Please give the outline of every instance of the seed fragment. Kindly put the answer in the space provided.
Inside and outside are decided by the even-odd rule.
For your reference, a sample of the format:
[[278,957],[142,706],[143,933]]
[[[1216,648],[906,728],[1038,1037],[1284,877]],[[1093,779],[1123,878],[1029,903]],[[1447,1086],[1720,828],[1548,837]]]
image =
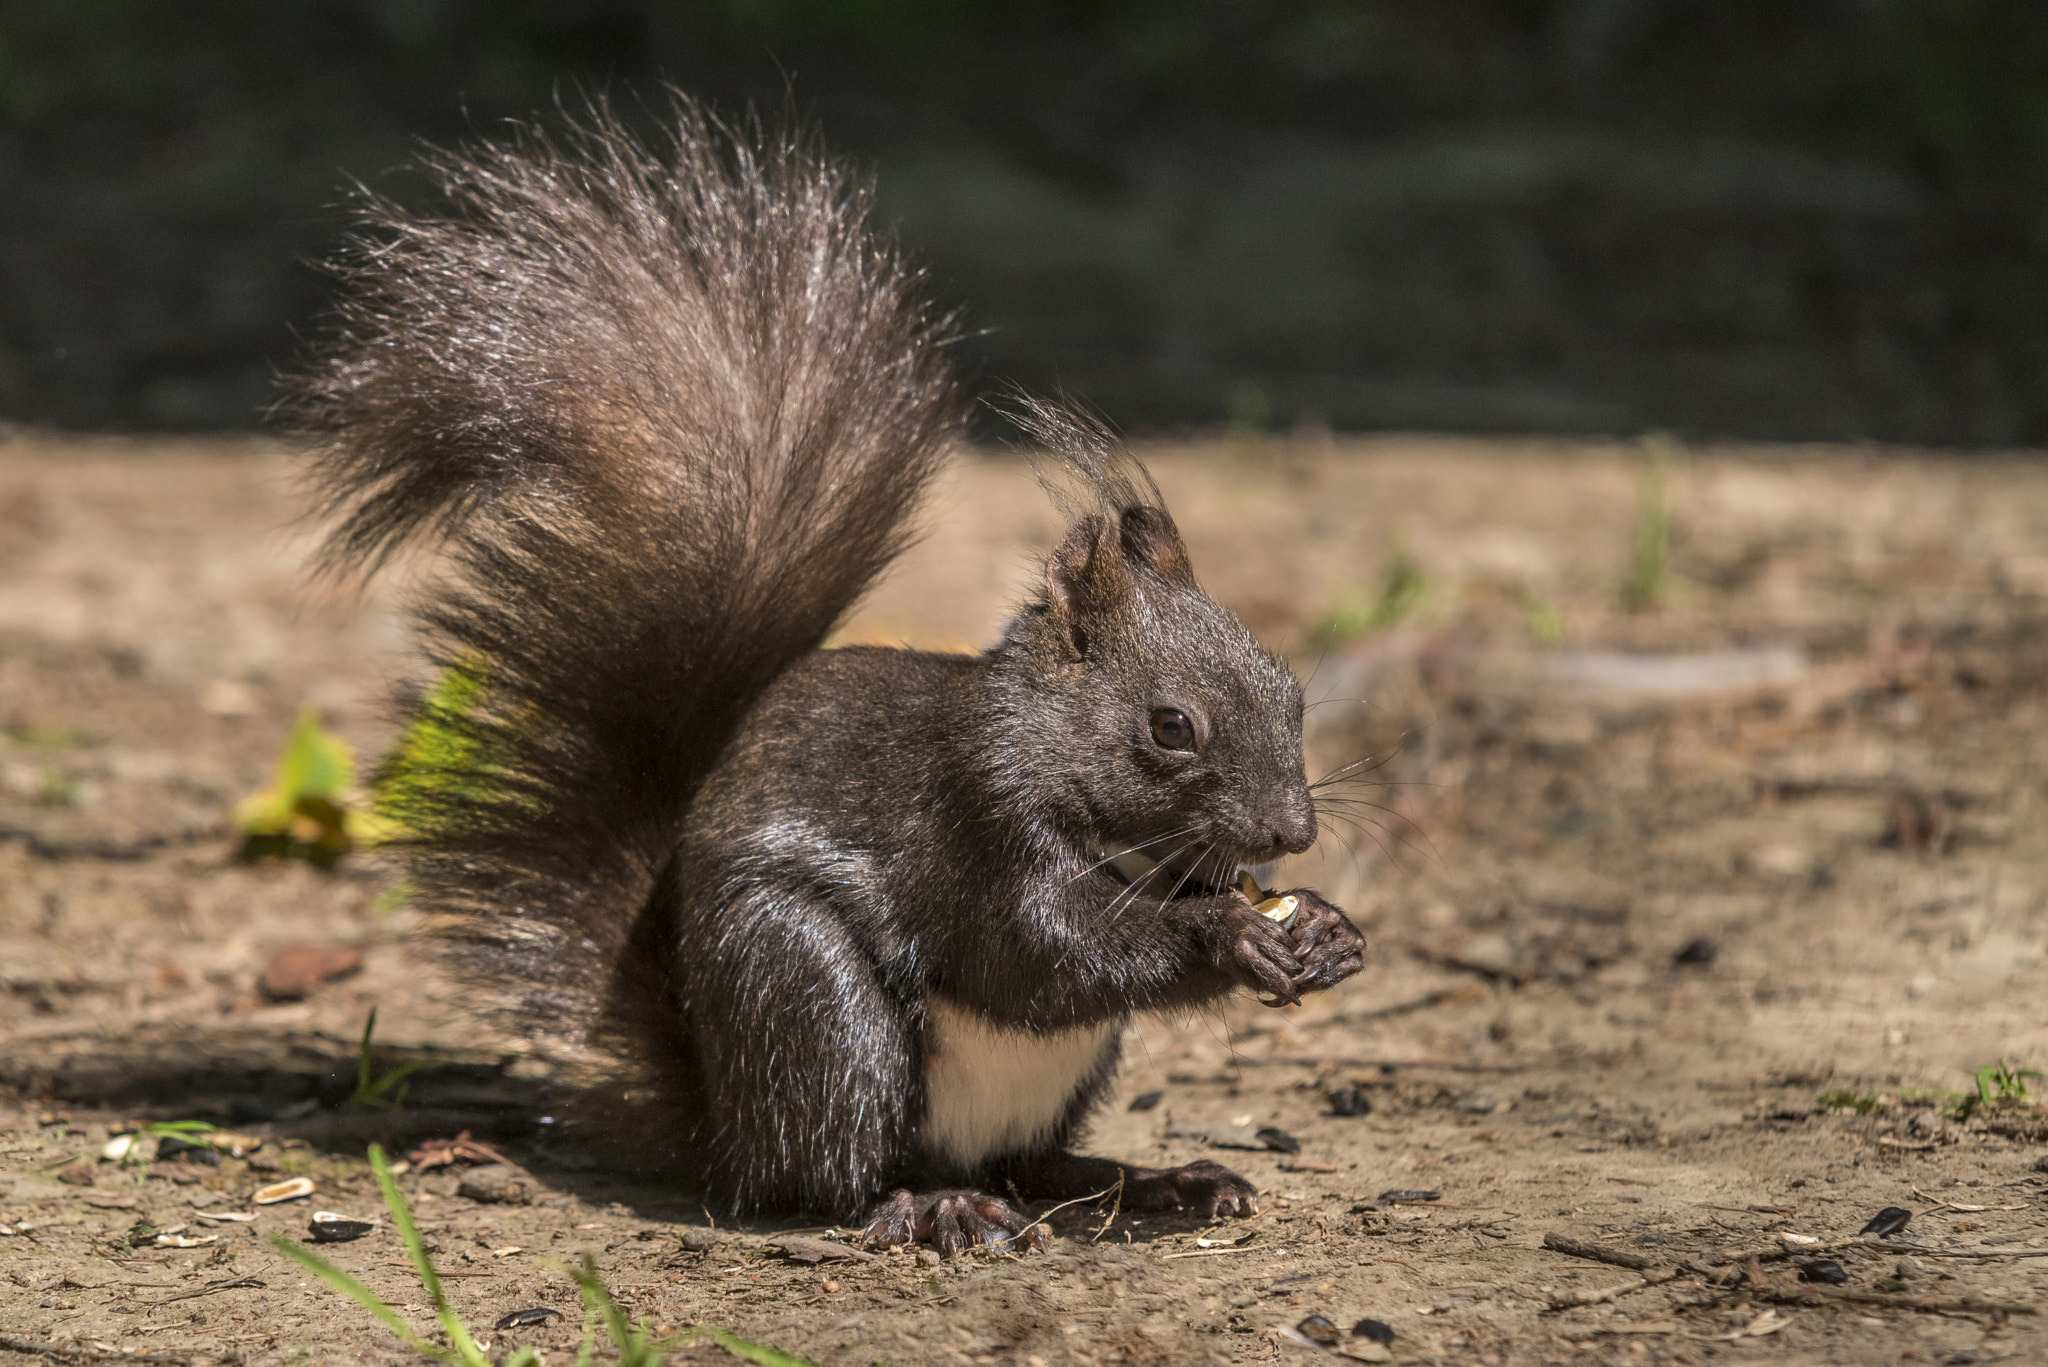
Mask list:
[[1844,1269],[1835,1260],[1810,1260],[1798,1264],[1798,1279],[1805,1282],[1838,1285],[1846,1283],[1848,1278]]
[[1367,1339],[1389,1348],[1394,1340],[1394,1331],[1384,1322],[1370,1318],[1363,1318],[1354,1325],[1351,1331],[1353,1336]]
[[1336,1324],[1320,1313],[1307,1316],[1296,1325],[1296,1331],[1316,1344],[1327,1346],[1335,1345],[1341,1339],[1341,1333]]
[[301,1176],[288,1179],[260,1188],[251,1197],[253,1204],[268,1205],[309,1196],[316,1190],[312,1179]]
[[1439,1200],[1442,1194],[1440,1190],[1434,1189],[1424,1190],[1414,1189],[1398,1190],[1383,1191],[1373,1202],[1378,1205],[1390,1205],[1424,1203]]
[[549,1320],[563,1318],[563,1311],[548,1307],[532,1307],[509,1312],[494,1323],[493,1328],[497,1330],[531,1327],[546,1324]]
[[1298,909],[1300,900],[1297,896],[1273,894],[1260,888],[1249,872],[1245,871],[1240,874],[1238,889],[1261,915],[1283,925],[1291,921]]
[[315,1213],[308,1226],[312,1239],[318,1243],[333,1243],[353,1241],[374,1231],[374,1224],[354,1219],[331,1212],[320,1211]]
[[1268,1149],[1289,1154],[1298,1154],[1301,1147],[1299,1139],[1274,1127],[1263,1127],[1255,1132],[1255,1137],[1261,1141]]
[[1899,1232],[1904,1229],[1912,1216],[1912,1212],[1904,1208],[1892,1206],[1883,1208],[1859,1231],[1859,1235],[1885,1237]]

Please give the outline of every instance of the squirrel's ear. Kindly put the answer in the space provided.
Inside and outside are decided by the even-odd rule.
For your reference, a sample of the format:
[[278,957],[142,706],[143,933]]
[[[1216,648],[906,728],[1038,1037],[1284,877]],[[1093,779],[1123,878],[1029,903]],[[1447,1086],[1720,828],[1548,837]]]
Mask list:
[[1147,505],[1134,505],[1123,510],[1121,516],[1120,539],[1124,554],[1132,562],[1143,566],[1169,582],[1193,587],[1194,579],[1190,560],[1175,523],[1164,508]]
[[1129,589],[1127,571],[1118,556],[1105,517],[1093,514],[1077,519],[1047,562],[1048,601],[1052,614],[1075,660],[1086,655],[1091,633],[1090,617],[1109,607]]

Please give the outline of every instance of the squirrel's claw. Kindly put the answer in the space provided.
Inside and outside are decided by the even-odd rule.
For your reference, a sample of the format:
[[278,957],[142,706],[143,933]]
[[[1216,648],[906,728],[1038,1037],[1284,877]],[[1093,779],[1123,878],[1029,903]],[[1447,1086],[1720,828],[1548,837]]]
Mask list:
[[1045,1228],[998,1198],[973,1190],[940,1191],[919,1196],[905,1189],[891,1193],[870,1214],[860,1240],[865,1247],[905,1247],[925,1243],[949,1258],[976,1246],[993,1252],[1026,1251],[1045,1247]]
[[1225,903],[1223,932],[1227,966],[1233,969],[1242,982],[1272,1000],[1268,1004],[1299,1002],[1294,983],[1304,970],[1287,931],[1275,922],[1259,913],[1242,894],[1233,890]]

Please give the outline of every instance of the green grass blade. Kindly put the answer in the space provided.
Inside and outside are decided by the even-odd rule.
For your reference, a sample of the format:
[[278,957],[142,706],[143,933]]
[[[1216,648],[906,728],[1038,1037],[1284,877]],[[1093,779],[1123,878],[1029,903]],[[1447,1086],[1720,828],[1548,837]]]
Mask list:
[[729,1352],[742,1359],[769,1367],[819,1367],[813,1361],[783,1351],[767,1345],[743,1338],[728,1331],[714,1326],[709,1330],[713,1340]]
[[455,1354],[450,1360],[488,1367],[488,1360],[476,1345],[447,1299],[443,1286],[426,1252],[423,1240],[398,1189],[381,1146],[372,1144],[368,1150],[370,1163],[391,1218],[417,1274],[428,1293],[438,1320],[447,1334]]
[[372,1038],[378,1009],[374,1005],[369,1012],[363,1036],[359,1047],[357,1081],[355,1096],[360,1097],[369,1094],[373,1084]]
[[388,1327],[412,1349],[444,1363],[458,1364],[460,1359],[421,1337],[369,1288],[349,1274],[280,1234],[273,1235],[270,1242],[280,1252],[303,1266],[331,1289],[355,1301]]
[[633,1348],[635,1334],[598,1276],[593,1257],[585,1252],[580,1269],[571,1270],[588,1310],[594,1313],[604,1326],[607,1335],[623,1354]]

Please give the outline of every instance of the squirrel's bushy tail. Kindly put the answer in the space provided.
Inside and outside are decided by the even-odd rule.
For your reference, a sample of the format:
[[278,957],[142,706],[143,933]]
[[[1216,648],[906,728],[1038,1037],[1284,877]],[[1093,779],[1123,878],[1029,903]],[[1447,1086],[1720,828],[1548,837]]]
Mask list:
[[[661,984],[626,962],[629,937],[694,795],[744,711],[794,657],[815,647],[905,542],[907,523],[963,413],[940,353],[949,325],[922,302],[915,274],[865,233],[866,194],[796,139],[765,146],[724,133],[678,96],[672,135],[650,151],[602,107],[559,138],[527,130],[508,142],[426,159],[447,203],[440,216],[415,216],[378,200],[339,271],[347,288],[334,336],[286,402],[288,416],[319,439],[312,475],[336,526],[325,548],[330,566],[372,568],[413,539],[445,543],[454,567],[420,607],[435,664],[481,699],[428,718],[442,742],[403,757],[404,820],[421,838],[413,873],[420,904],[460,941],[476,974],[517,989],[548,1025],[571,1036],[649,1011]],[[618,1043],[660,1054],[660,1040],[626,1038]]]

